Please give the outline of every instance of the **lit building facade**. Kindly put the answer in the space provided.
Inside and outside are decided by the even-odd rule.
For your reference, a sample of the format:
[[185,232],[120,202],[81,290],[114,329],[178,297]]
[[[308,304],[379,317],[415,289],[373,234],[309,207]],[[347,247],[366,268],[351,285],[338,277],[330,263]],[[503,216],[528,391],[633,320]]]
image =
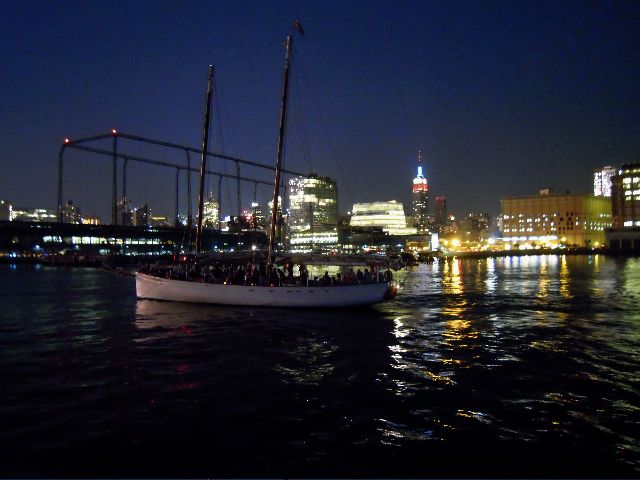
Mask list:
[[[15,258],[57,254],[64,249],[85,256],[117,254],[126,255],[165,255],[190,252],[185,229],[169,227],[147,228],[127,227],[106,225],[68,224],[56,222],[15,222],[0,222],[0,258],[4,257]],[[203,231],[203,245],[206,250],[227,251],[251,250],[253,245],[263,247],[266,243],[266,238],[263,233],[258,232],[240,233],[225,233],[218,230],[207,229]]]
[[251,214],[249,225],[251,229],[258,230],[264,230],[266,226],[266,221],[263,210],[259,203],[255,201],[251,205],[250,216]]
[[523,243],[528,242],[544,245],[560,245],[584,247],[598,247],[605,243],[605,229],[611,226],[611,202],[609,198],[582,194],[554,194],[548,189],[535,196],[507,197],[501,199],[502,235],[506,239]]
[[150,225],[151,210],[147,204],[141,206],[134,209],[132,217],[133,219],[133,226],[142,227],[146,227]]
[[610,166],[606,166],[601,169],[594,171],[594,196],[612,197],[612,180],[616,173],[616,169]]
[[624,164],[613,178],[612,191],[612,208],[613,228],[636,227],[640,227],[640,163]]
[[187,226],[188,224],[188,215],[186,214],[178,214],[176,221],[177,227],[178,225]]
[[62,222],[65,223],[79,224],[82,223],[81,219],[80,210],[75,206],[70,199],[62,208]]
[[612,218],[613,228],[606,231],[607,244],[612,250],[617,251],[640,253],[640,163],[631,163],[622,165],[612,180]]
[[426,178],[423,174],[423,169],[420,150],[418,153],[418,160],[417,175],[413,180],[412,191],[413,225],[417,230],[418,233],[427,233],[429,230],[429,211],[428,207],[429,193],[429,186]]
[[202,224],[204,228],[220,228],[220,218],[219,205],[217,201],[213,197],[213,193],[209,193],[207,200],[203,204],[203,219]]
[[149,226],[156,227],[171,227],[171,224],[166,216],[152,215],[150,215],[149,220]]
[[34,222],[58,222],[58,216],[55,211],[46,209],[22,209],[14,208],[11,212],[11,221]]
[[466,216],[458,221],[458,231],[466,237],[466,240],[471,240],[476,241],[489,238],[491,233],[492,219],[488,213],[470,213]]
[[83,215],[81,219],[81,223],[84,225],[101,225],[101,218],[97,216],[93,215]]
[[350,222],[350,226],[355,227],[380,227],[385,232],[391,235],[408,235],[417,233],[415,228],[408,228],[405,215],[404,208],[402,204],[394,200],[385,202],[357,203],[353,205]]
[[11,220],[12,212],[12,207],[9,201],[4,200],[0,200],[0,221],[9,221]]
[[313,173],[308,177],[294,177],[289,180],[289,207],[288,218],[290,251],[295,252],[310,252],[314,251],[327,252],[335,252],[338,248],[338,193],[335,181],[328,177],[319,177]]

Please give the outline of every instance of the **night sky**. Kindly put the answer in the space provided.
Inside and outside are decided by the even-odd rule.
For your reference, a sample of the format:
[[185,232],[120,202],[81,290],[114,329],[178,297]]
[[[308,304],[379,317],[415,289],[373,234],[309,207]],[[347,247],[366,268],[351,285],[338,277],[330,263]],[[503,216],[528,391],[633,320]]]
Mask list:
[[[592,169],[640,160],[640,2],[384,1],[245,2],[107,1],[7,1],[0,16],[0,197],[19,207],[55,208],[57,197],[57,155],[63,139],[97,135],[115,128],[123,132],[195,146],[200,144],[208,64],[216,65],[216,96],[212,150],[272,165],[275,157],[285,36],[292,32],[292,19],[300,17],[306,35],[295,38],[286,168],[337,178],[342,213],[355,202],[396,199],[408,206],[417,148],[421,148],[432,195],[446,195],[450,211],[459,215],[484,211],[497,215],[501,196],[535,193],[545,187],[581,193],[592,192]],[[110,218],[111,159],[71,151],[66,155],[64,200],[72,198],[84,213]],[[131,165],[127,192],[135,205],[149,203],[154,213],[174,217],[174,171]],[[167,161],[185,162],[183,153],[121,142],[121,150]],[[223,186],[223,213],[235,212],[235,187],[230,181]],[[243,184],[242,201],[246,208],[252,199],[252,186]],[[209,168],[233,173],[235,166],[217,161]],[[242,174],[270,180],[270,173],[243,169]],[[257,193],[263,203],[271,192],[264,186]]]

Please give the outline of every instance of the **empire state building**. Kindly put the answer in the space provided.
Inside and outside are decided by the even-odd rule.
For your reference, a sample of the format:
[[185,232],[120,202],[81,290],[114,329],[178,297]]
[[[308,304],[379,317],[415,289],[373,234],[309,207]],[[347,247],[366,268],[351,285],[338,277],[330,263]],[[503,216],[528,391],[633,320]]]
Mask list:
[[418,161],[417,176],[413,179],[412,192],[413,220],[414,227],[416,227],[418,233],[428,233],[429,229],[428,210],[429,188],[427,180],[423,174],[423,170],[420,150],[418,150],[417,161]]

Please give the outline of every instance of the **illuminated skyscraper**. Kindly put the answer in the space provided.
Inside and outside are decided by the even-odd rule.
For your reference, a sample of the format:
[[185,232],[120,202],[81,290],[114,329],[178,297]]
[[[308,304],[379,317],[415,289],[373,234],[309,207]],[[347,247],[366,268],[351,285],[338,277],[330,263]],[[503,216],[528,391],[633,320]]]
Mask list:
[[418,163],[417,176],[413,179],[412,194],[413,216],[413,223],[418,233],[427,233],[429,230],[428,207],[428,196],[429,188],[427,180],[423,174],[423,170],[420,150],[418,150]]
[[210,192],[207,200],[203,204],[203,227],[207,228],[214,229],[220,228],[220,220],[219,207],[218,203],[213,196],[213,192]]
[[594,171],[594,196],[600,196],[611,197],[612,179],[616,172],[615,168],[610,166],[606,166],[601,169]]
[[147,204],[143,205],[138,207],[133,210],[132,221],[133,226],[141,227],[145,227],[149,226],[149,220],[151,216],[151,210]]
[[336,251],[338,246],[337,226],[338,222],[337,188],[334,180],[328,177],[320,177],[314,174],[307,177],[294,177],[289,180],[289,223],[291,252],[307,252],[318,250],[325,252]]
[[265,229],[266,225],[265,217],[262,208],[258,202],[254,201],[251,205],[250,216],[251,216],[250,221],[250,228],[254,229],[263,230]]
[[81,217],[79,209],[75,206],[71,200],[69,200],[66,205],[62,206],[62,219],[63,223],[81,224]]

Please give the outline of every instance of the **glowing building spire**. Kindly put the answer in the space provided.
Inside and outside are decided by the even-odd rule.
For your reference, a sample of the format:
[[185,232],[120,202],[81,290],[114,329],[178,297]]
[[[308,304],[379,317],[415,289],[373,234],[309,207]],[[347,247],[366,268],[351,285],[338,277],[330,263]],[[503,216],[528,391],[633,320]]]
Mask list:
[[424,192],[428,191],[428,183],[423,173],[423,168],[422,164],[421,151],[422,150],[418,149],[417,154],[417,159],[418,167],[416,176],[413,180],[413,192],[420,191],[424,191]]
[[427,233],[429,228],[429,213],[428,209],[429,197],[429,185],[423,173],[421,150],[419,148],[417,154],[417,161],[418,165],[417,174],[413,181],[412,189],[413,219],[413,226],[417,228],[418,233]]

